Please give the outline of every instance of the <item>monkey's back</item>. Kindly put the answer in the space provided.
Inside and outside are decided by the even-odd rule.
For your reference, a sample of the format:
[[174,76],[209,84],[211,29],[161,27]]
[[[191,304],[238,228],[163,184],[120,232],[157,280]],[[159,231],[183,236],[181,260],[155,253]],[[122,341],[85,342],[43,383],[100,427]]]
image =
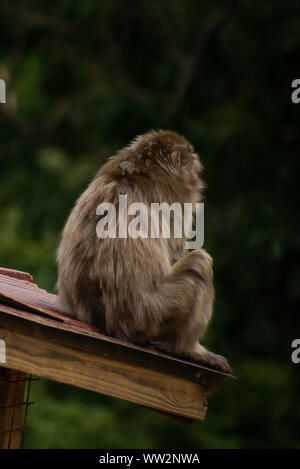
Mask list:
[[[105,166],[79,198],[66,223],[57,253],[59,273],[57,285],[58,291],[58,306],[65,313],[103,329],[109,334],[119,338],[135,339],[140,336],[144,341],[151,323],[151,331],[159,321],[156,312],[159,308],[154,293],[161,280],[169,272],[174,254],[169,240],[161,238],[110,238],[99,238],[96,229],[99,218],[95,213],[99,204],[110,203],[116,208],[116,224],[117,236],[119,231],[119,195],[127,195],[128,206],[134,202],[143,202],[148,208],[151,202],[160,202],[158,196],[159,192],[153,183],[143,178],[116,178],[105,175]],[[177,245],[176,256],[184,254],[183,239]]]

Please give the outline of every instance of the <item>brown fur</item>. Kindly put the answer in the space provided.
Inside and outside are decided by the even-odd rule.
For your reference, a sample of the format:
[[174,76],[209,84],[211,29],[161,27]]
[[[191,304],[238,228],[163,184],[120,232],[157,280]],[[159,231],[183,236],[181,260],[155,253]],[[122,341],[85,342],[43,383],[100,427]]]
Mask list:
[[99,219],[96,215],[96,208],[100,203],[109,202],[118,207],[119,194],[128,194],[128,205],[134,202],[143,202],[149,207],[151,203],[198,202],[204,185],[200,177],[201,165],[192,145],[183,137],[172,131],[153,131],[139,137],[128,146],[121,150],[104,165],[78,200],[67,221],[57,253],[57,258],[59,273],[57,285],[58,289],[58,307],[67,314],[104,329],[108,335],[142,344],[146,344],[186,358],[204,363],[226,372],[231,370],[225,358],[208,351],[199,342],[203,337],[211,317],[214,297],[212,259],[202,248],[185,254],[185,239],[169,238],[153,238],[98,239],[96,232],[96,224]]

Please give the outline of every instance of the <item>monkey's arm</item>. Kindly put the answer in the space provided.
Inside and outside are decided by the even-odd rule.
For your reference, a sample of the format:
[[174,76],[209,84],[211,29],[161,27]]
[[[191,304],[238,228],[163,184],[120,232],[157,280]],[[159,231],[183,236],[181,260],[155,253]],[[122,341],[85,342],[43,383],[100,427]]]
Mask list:
[[204,324],[201,327],[201,336],[203,336],[212,312],[212,308],[214,297],[212,259],[204,250],[200,249],[191,252],[182,257],[172,266],[170,270],[162,279],[152,299],[152,305],[154,300],[160,312],[160,316],[163,321],[168,321],[173,320],[179,323],[185,323],[193,316],[197,316],[197,321]]
[[[231,371],[227,361],[223,356],[214,354],[199,344],[199,340],[204,336],[212,314],[214,296],[212,262],[211,257],[201,248],[185,255],[171,267],[171,271],[164,279],[158,292],[161,305],[162,323],[161,334],[154,343],[154,347],[201,362],[226,372]],[[166,325],[166,333],[163,326],[164,321]]]

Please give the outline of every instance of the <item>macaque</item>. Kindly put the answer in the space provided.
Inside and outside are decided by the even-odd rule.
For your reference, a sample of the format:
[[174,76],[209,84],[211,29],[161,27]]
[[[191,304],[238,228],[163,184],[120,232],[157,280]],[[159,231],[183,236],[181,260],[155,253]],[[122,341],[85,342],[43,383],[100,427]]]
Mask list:
[[[110,336],[155,348],[173,355],[198,362],[226,373],[232,371],[225,357],[209,352],[199,341],[203,338],[212,315],[214,296],[212,258],[203,248],[185,252],[185,237],[177,238],[173,234],[168,238],[160,237],[98,237],[96,227],[101,218],[97,213],[98,204],[109,203],[118,208],[120,195],[127,195],[128,205],[135,202],[144,203],[148,208],[153,203],[191,203],[195,205],[200,199],[204,184],[200,176],[202,167],[194,148],[184,137],[172,131],[158,130],[139,136],[128,146],[122,149],[102,166],[88,187],[78,199],[65,225],[57,252],[58,274],[58,308],[66,314],[97,327]],[[116,224],[119,229],[120,220],[117,215]]]

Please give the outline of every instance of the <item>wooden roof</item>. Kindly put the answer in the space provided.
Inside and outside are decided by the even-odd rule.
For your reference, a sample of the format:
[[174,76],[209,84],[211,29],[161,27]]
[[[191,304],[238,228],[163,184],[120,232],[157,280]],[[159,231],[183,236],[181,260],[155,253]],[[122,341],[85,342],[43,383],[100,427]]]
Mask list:
[[205,419],[207,400],[214,387],[221,385],[227,375],[200,365],[127,342],[109,337],[93,327],[64,315],[55,308],[55,295],[51,294],[35,285],[30,274],[13,270],[0,268],[0,338],[6,342],[6,362],[2,366],[33,374],[127,400],[152,408],[161,412],[189,419]]

